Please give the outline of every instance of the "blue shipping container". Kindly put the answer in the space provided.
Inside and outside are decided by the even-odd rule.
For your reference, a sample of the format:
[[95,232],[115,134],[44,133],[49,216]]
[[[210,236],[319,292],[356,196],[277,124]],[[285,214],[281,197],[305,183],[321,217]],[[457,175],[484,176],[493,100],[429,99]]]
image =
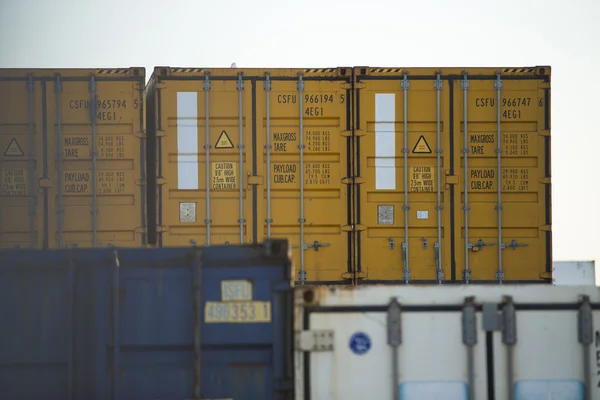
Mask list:
[[162,399],[279,399],[293,396],[292,326],[293,322],[292,274],[287,241],[271,240],[262,244],[197,248],[28,250],[0,251],[0,391],[5,399]]

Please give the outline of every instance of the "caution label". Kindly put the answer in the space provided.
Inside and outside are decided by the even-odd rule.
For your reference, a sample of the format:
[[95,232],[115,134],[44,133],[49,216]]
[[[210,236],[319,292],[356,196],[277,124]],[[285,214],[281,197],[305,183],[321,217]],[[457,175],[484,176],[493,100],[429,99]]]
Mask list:
[[233,190],[238,189],[238,171],[236,162],[212,162],[212,177],[211,186],[212,190],[222,191],[223,190]]
[[414,166],[409,168],[409,192],[436,192],[435,175],[435,170],[433,166]]
[[1,181],[0,190],[0,197],[18,197],[27,196],[28,179],[27,170],[22,168],[6,168],[0,170],[0,177]]
[[4,153],[4,156],[22,156],[25,154],[24,153],[21,148],[16,139],[17,138],[12,138],[12,139],[9,144]]
[[224,130],[223,130],[220,135],[215,145],[215,149],[229,149],[234,148],[234,146],[226,131]]
[[417,141],[412,151],[412,153],[417,154],[430,154],[433,152],[432,151],[423,135],[421,135]]

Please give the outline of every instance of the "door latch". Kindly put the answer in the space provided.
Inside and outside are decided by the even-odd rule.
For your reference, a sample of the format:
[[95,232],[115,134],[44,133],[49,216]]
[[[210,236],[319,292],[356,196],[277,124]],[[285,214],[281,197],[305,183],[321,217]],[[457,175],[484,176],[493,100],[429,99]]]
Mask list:
[[395,244],[395,243],[394,239],[390,237],[389,239],[388,237],[389,245],[389,250],[394,250]]
[[508,244],[502,243],[501,246],[502,249],[509,247],[513,250],[514,250],[518,247],[526,247],[529,245],[526,243],[519,243],[514,239]]
[[427,250],[428,246],[427,239],[428,238],[422,237],[422,248],[423,250]]
[[331,245],[328,243],[319,243],[318,241],[314,241],[313,244],[305,244],[304,246],[304,250],[307,250],[313,247],[314,251],[318,251],[320,247],[327,247]]
[[495,242],[485,242],[481,239],[479,239],[477,243],[470,243],[468,244],[468,248],[472,250],[470,251],[477,252],[483,250],[483,247],[486,246],[491,246],[495,245]]

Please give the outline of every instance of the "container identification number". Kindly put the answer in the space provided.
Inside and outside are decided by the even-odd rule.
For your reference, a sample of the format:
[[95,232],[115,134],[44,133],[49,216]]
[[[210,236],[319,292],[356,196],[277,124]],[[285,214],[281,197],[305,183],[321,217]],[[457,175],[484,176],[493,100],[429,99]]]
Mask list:
[[207,302],[205,306],[204,314],[206,323],[267,323],[271,321],[271,303],[267,301],[222,302]]
[[[120,121],[123,117],[117,114],[117,110],[123,110],[128,108],[128,101],[125,99],[96,99],[93,109],[96,114],[96,121]],[[89,110],[92,103],[90,99],[73,99],[68,102],[70,110]],[[133,99],[133,108],[137,110],[140,103],[138,99]]]
[[[504,120],[509,120],[520,119],[526,115],[524,111],[529,110],[535,102],[531,97],[521,96],[517,96],[513,97],[501,97],[501,104],[502,110],[501,115]],[[497,98],[493,97],[480,97],[475,99],[475,108],[495,108],[497,105]],[[543,107],[544,103],[544,99],[539,98],[537,102],[539,107]]]
[[[329,93],[324,93],[318,92],[316,93],[304,93],[302,98],[303,106],[303,113],[304,117],[321,117],[330,112],[330,107],[335,104],[345,104],[346,101],[345,94]],[[298,93],[281,93],[277,95],[277,104],[297,104],[300,99]]]

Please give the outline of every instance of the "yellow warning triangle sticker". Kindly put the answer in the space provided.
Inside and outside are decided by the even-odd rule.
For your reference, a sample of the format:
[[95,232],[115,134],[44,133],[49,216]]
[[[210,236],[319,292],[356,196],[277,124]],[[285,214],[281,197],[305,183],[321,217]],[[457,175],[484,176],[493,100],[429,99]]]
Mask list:
[[214,147],[217,149],[227,149],[234,148],[234,146],[226,131],[224,130],[223,130],[220,135]]
[[16,140],[16,138],[12,138],[12,139],[4,153],[4,156],[23,156],[24,154],[20,146]]
[[417,142],[412,151],[412,153],[417,154],[428,154],[432,153],[432,151],[423,135],[421,135],[417,141]]

